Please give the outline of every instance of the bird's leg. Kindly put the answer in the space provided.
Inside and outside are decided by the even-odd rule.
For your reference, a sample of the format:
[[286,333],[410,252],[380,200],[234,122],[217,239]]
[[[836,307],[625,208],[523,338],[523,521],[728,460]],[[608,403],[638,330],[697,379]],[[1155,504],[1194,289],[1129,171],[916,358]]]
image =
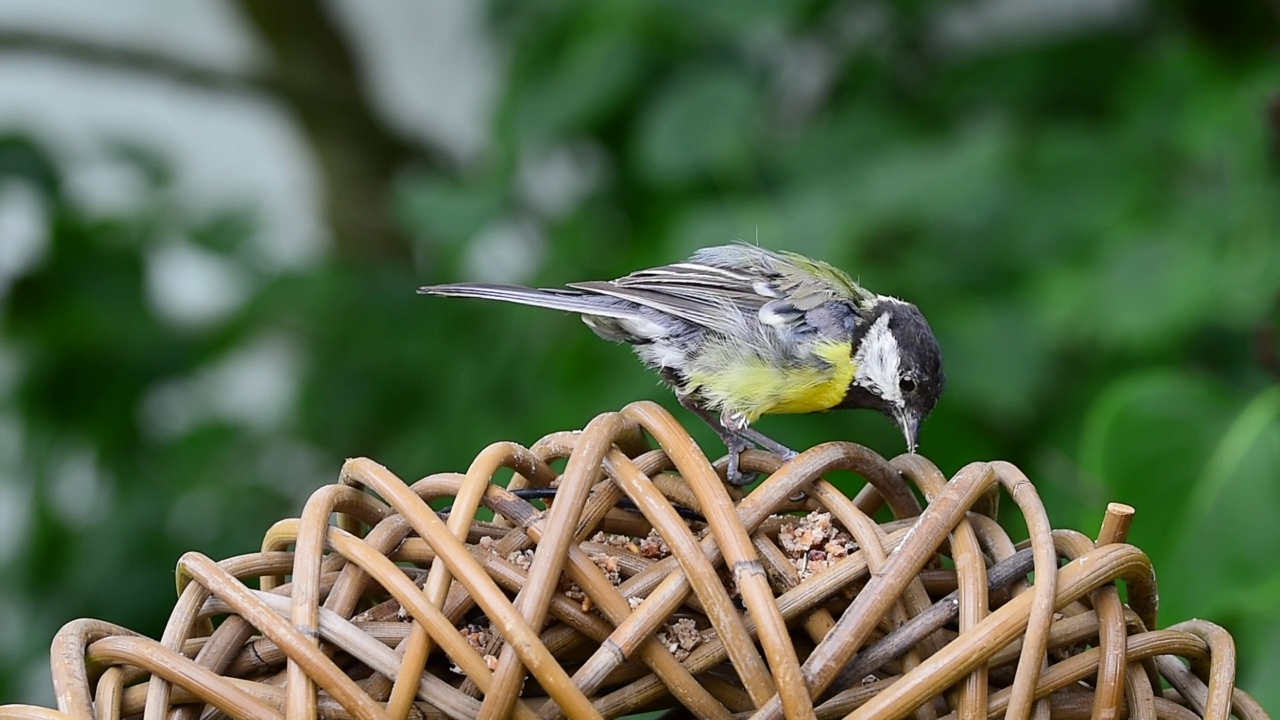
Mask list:
[[788,462],[796,457],[799,453],[787,447],[758,431],[747,426],[740,431],[741,436],[747,440],[773,453],[785,462]]
[[724,417],[718,418],[686,396],[678,396],[681,405],[695,414],[714,430],[726,447],[728,459],[727,481],[734,486],[743,486],[755,480],[755,473],[743,475],[739,469],[741,453],[750,448],[751,443],[742,432],[730,427],[737,423],[725,422],[728,418]]
[[680,398],[681,404],[694,413],[716,431],[726,445],[743,440],[773,453],[785,462],[794,459],[799,453],[743,423],[724,416],[718,418],[690,401]]
[[[784,463],[790,461],[796,457],[798,453],[756,430],[746,426],[740,432],[744,438],[777,455]],[[807,491],[801,490],[794,494],[789,499],[794,502],[803,502],[807,496]]]
[[726,473],[727,481],[732,485],[739,487],[747,485],[755,481],[756,473],[743,473],[740,469],[740,460],[742,452],[750,448],[751,444],[742,437],[731,435],[725,439],[728,458],[728,465]]

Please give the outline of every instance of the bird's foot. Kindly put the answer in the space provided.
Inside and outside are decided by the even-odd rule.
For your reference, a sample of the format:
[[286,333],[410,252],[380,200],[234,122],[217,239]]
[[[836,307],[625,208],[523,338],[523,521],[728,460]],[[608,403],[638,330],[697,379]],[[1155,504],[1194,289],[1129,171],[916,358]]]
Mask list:
[[793,460],[799,453],[787,447],[758,431],[749,427],[745,427],[737,433],[747,440],[764,449],[777,455],[784,463]]
[[[740,435],[750,442],[771,452],[780,458],[783,463],[788,463],[800,454],[758,431],[748,427],[740,431]],[[794,502],[803,502],[807,497],[807,493],[802,490],[792,495],[789,499]]]
[[757,479],[757,473],[743,473],[740,468],[741,453],[750,448],[751,444],[740,436],[724,436],[724,441],[726,445],[728,458],[728,465],[726,475],[727,482],[736,487],[748,485]]
[[729,484],[739,487],[749,484],[756,479],[755,473],[743,474],[740,469],[740,454],[752,445],[731,427],[737,425],[724,414],[718,418],[687,396],[680,396],[680,404],[692,412],[712,428],[725,445],[727,450],[728,464],[726,479]]
[[719,434],[724,442],[728,451],[729,463],[727,474],[727,480],[730,484],[740,487],[754,482],[757,478],[757,473],[745,473],[740,470],[740,457],[742,452],[751,448],[753,444],[747,434],[750,430],[748,421],[745,416],[739,413],[732,413],[726,410],[721,413],[718,423],[720,427]]
[[679,400],[683,406],[691,411],[709,425],[723,441],[728,451],[728,463],[727,480],[731,485],[740,486],[749,484],[757,479],[757,473],[745,473],[740,470],[740,456],[742,452],[754,446],[758,446],[776,455],[784,462],[788,462],[798,456],[797,452],[751,428],[747,416],[725,410],[718,417],[709,412],[689,397],[683,395]]

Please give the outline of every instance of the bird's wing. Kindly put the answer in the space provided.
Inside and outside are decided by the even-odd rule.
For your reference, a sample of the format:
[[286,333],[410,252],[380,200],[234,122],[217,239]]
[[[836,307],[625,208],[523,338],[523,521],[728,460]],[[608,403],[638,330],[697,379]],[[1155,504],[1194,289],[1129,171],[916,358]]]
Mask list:
[[846,273],[823,261],[815,260],[793,252],[774,251],[743,243],[707,248],[699,251],[691,258],[692,262],[722,269],[733,268],[753,278],[753,291],[768,297],[788,300],[798,308],[805,310],[831,300],[844,300],[863,305],[874,300],[875,296],[861,287]]
[[481,283],[459,283],[420,287],[418,293],[424,295],[489,299],[589,315],[622,319],[644,318],[643,312],[634,307],[597,294],[589,294],[577,291],[556,289],[536,289],[513,285]]
[[727,331],[736,318],[756,312],[767,299],[752,293],[749,275],[732,271],[689,263],[680,263],[636,272],[617,280],[573,283],[568,287],[631,302],[712,330]]
[[629,301],[721,333],[730,334],[741,331],[744,321],[794,332],[809,331],[810,311],[837,301],[859,306],[874,297],[855,283],[848,275],[825,263],[791,253],[778,253],[743,243],[700,250],[689,261],[636,272],[613,281],[574,283],[568,287]]

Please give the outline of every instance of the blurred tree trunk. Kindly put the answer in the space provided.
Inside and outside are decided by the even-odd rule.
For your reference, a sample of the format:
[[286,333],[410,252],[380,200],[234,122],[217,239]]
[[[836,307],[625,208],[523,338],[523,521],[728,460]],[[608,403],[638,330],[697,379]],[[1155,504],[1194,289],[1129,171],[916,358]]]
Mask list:
[[355,49],[322,4],[313,0],[273,0],[269,2],[238,0],[239,9],[273,53],[270,60],[276,88],[308,135],[326,182],[327,218],[341,253],[352,259],[408,257],[408,244],[391,219],[390,204],[395,176],[404,162],[415,154],[407,142],[381,121],[362,89],[362,77]]
[[305,0],[272,0],[268,2],[237,1],[238,8],[271,54],[269,66],[254,74],[231,73],[148,50],[108,45],[85,39],[0,27],[0,51],[47,54],[58,58],[141,73],[216,92],[257,93],[272,96],[291,112],[309,141],[324,177],[326,221],[334,234],[338,250],[347,259],[399,259],[409,257],[408,240],[393,222],[389,206],[395,177],[407,160],[441,165],[443,154],[404,138],[382,120],[363,91],[358,51],[325,9],[325,3]]

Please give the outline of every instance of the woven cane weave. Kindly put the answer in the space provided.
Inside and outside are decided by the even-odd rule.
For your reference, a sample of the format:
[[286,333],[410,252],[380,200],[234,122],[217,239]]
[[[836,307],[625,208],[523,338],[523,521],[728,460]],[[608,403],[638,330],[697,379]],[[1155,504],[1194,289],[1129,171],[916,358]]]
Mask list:
[[[507,718],[600,718],[666,709],[671,718],[1087,718],[1266,718],[1263,708],[1234,685],[1234,645],[1226,631],[1200,620],[1158,629],[1155,574],[1144,552],[1124,542],[1131,510],[1112,505],[1096,542],[1075,531],[1053,529],[1032,483],[1008,462],[972,463],[947,480],[926,458],[908,454],[889,461],[856,444],[827,442],[786,463],[758,450],[745,453],[743,467],[768,477],[746,496],[723,483],[724,462],[713,465],[681,426],[658,405],[638,403],[594,419],[584,430],[550,434],[528,448],[504,441],[483,449],[465,473],[440,473],[409,484],[369,459],[348,460],[337,483],[317,489],[298,518],[279,521],[266,534],[260,552],[218,561],[190,552],[178,562],[178,600],[159,641],[95,619],[73,621],[53,639],[52,662],[58,711],[17,705],[0,708],[0,719],[15,718]],[[1001,496],[1023,517],[1030,538],[1015,542],[994,519]],[[866,486],[851,499],[824,477],[860,477]],[[556,487],[545,509],[526,489]],[[495,483],[506,467],[516,473],[507,488]]]

